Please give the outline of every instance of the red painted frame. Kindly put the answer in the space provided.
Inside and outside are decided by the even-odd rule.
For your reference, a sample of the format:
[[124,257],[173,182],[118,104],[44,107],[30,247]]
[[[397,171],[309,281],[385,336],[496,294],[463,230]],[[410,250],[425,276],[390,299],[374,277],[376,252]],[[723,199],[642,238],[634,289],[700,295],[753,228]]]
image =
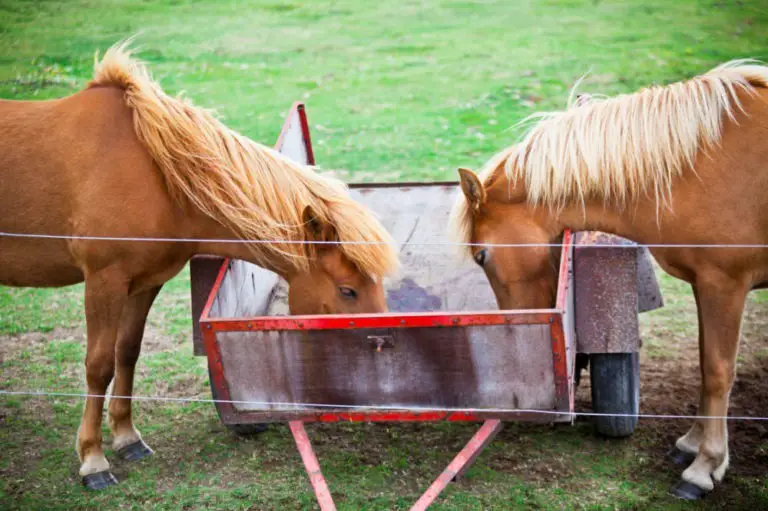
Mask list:
[[[567,297],[568,275],[572,254],[572,236],[569,230],[564,234],[556,302],[556,307],[552,309],[464,312],[321,315],[237,318],[210,318],[210,312],[230,263],[229,259],[224,259],[200,318],[201,331],[209,364],[211,382],[218,400],[216,404],[222,421],[226,424],[237,424],[264,420],[264,412],[239,412],[234,408],[226,379],[215,333],[225,331],[289,330],[325,330],[375,328],[451,327],[505,325],[550,324],[556,407],[545,414],[533,412],[516,412],[494,413],[429,410],[419,412],[394,410],[364,412],[339,409],[297,411],[293,413],[281,412],[277,415],[307,422],[352,422],[371,421],[375,422],[418,421],[480,421],[493,418],[550,422],[559,416],[552,416],[551,411],[572,412],[573,403],[566,352],[566,341],[563,320]],[[305,107],[301,102],[292,104],[288,119],[297,111],[299,118],[309,164],[315,164]],[[276,148],[280,149],[288,129],[287,121],[277,139]],[[377,186],[424,186],[424,183],[397,183]],[[457,185],[453,182],[436,184]]]

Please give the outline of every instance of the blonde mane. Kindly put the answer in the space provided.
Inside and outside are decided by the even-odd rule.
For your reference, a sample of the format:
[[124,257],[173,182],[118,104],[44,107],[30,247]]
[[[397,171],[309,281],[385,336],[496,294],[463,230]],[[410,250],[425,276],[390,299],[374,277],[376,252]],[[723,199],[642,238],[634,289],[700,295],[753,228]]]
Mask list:
[[321,223],[332,226],[340,242],[352,241],[364,243],[336,245],[365,274],[383,277],[398,266],[397,255],[391,237],[369,210],[351,198],[345,185],[340,181],[314,172],[311,168],[294,162],[272,149],[257,143],[227,128],[209,111],[192,105],[189,101],[167,95],[151,77],[144,64],[133,59],[125,41],[110,48],[100,62],[96,61],[94,77],[88,87],[105,85],[123,88],[127,105],[133,110],[135,131],[161,171],[172,198],[182,204],[185,200],[245,240],[278,240],[292,243],[255,243],[250,246],[259,261],[281,256],[298,271],[306,271],[317,250],[316,245],[301,243],[310,237],[301,216],[306,206],[310,206]]
[[[698,77],[666,86],[647,88],[636,93],[603,99],[591,97],[559,112],[534,114],[521,123],[535,122],[521,142],[495,155],[483,168],[479,177],[486,186],[503,168],[511,186],[523,184],[529,204],[557,209],[576,202],[583,204],[587,198],[598,198],[619,208],[640,196],[653,196],[660,208],[669,204],[673,180],[687,170],[692,171],[697,154],[717,145],[720,141],[725,117],[735,122],[735,111],[743,109],[737,92],[752,94],[756,87],[768,87],[768,68],[744,59],[726,63]],[[451,216],[454,236],[466,243],[471,237],[472,216],[464,195],[460,193]]]

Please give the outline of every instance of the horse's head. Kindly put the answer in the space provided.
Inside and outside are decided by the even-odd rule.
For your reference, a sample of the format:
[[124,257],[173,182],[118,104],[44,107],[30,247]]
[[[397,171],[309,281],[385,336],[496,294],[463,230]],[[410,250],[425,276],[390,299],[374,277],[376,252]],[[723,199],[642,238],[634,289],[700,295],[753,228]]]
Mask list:
[[319,242],[328,244],[317,244],[313,250],[314,256],[311,260],[308,271],[298,271],[287,276],[289,287],[289,305],[291,314],[379,313],[388,311],[381,277],[376,277],[364,272],[344,253],[339,245],[333,243],[339,240],[335,228],[320,221],[308,206],[303,213],[304,223],[308,226],[307,233],[308,242]]
[[470,248],[473,260],[485,271],[501,309],[521,309],[548,308],[554,306],[557,283],[557,260],[560,252],[547,246],[515,247],[488,246],[510,244],[549,244],[556,235],[549,224],[546,211],[528,205],[521,190],[516,190],[503,174],[495,180],[484,183],[469,169],[459,169],[462,194],[454,212],[457,229],[467,232],[466,240],[474,245]]

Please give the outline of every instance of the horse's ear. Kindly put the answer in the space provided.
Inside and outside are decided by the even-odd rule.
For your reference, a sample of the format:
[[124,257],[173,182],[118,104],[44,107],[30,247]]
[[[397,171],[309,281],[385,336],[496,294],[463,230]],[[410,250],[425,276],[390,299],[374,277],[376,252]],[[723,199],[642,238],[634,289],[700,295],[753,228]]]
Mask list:
[[302,215],[302,220],[306,227],[307,238],[311,241],[335,241],[335,232],[333,227],[320,220],[314,211],[312,207],[308,205],[304,209]]
[[460,183],[462,190],[473,210],[477,210],[486,202],[486,192],[482,184],[476,174],[470,170],[465,168],[459,168]]

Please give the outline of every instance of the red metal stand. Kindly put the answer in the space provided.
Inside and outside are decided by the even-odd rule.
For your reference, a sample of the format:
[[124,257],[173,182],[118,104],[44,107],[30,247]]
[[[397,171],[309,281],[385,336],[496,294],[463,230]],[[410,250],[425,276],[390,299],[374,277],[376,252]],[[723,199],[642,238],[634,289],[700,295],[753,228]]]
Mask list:
[[[451,462],[448,466],[412,507],[410,511],[422,511],[427,509],[447,486],[452,481],[459,478],[466,472],[503,426],[499,419],[486,420],[483,425]],[[290,421],[289,425],[317,498],[321,511],[335,511],[336,508],[302,421]]]
[[315,492],[321,511],[337,511],[326,482],[323,475],[302,421],[290,421],[289,426],[294,437],[296,444],[305,466],[305,468]]

